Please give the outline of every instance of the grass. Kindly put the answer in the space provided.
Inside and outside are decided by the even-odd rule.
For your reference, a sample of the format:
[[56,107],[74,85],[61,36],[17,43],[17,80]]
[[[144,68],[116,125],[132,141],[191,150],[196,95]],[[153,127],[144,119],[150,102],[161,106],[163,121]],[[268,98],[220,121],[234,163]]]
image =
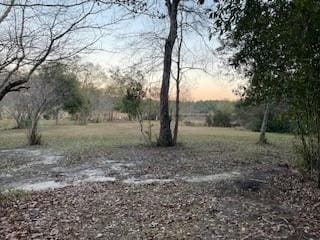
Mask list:
[[[55,125],[53,121],[47,121],[43,120],[40,128],[44,139],[44,143],[53,147],[64,148],[69,149],[80,148],[93,145],[98,146],[110,146],[136,144],[143,143],[138,124],[134,122],[113,122],[93,124],[89,124],[85,126],[77,125],[70,121],[62,121],[59,125]],[[236,142],[243,141],[244,144],[257,142],[259,133],[231,128],[220,128],[197,126],[199,127],[181,126],[179,138],[183,142],[188,142],[192,143],[197,142],[219,141],[224,142]],[[6,120],[0,121],[0,148],[13,148],[25,145],[27,144],[26,137],[26,130],[20,129],[11,129],[14,125],[12,121]],[[268,140],[273,144],[281,144],[284,142],[292,142],[293,138],[292,136],[285,134],[268,133]],[[153,129],[153,136],[158,135],[158,122]]]
[[30,195],[28,192],[21,190],[13,189],[9,189],[3,190],[0,189],[0,202],[1,204],[8,203],[19,200],[27,199],[31,196]]
[[[127,145],[125,146],[143,144],[143,140],[137,122],[111,122],[95,124],[89,124],[85,126],[77,125],[70,121],[62,121],[59,125],[55,125],[53,121],[47,121],[43,120],[40,125],[44,145],[40,147],[55,149],[64,152],[81,154],[88,152],[94,152],[105,151],[112,148]],[[282,154],[285,158],[293,153],[293,145],[294,137],[287,134],[268,133],[267,137],[270,144],[263,146],[256,144],[258,139],[259,133],[231,128],[196,127],[184,126],[180,127],[179,141],[182,145],[197,149],[197,151],[204,151],[212,150],[229,152],[233,152],[232,156],[243,155],[254,158],[257,154],[262,152],[266,154],[271,150],[276,153]],[[8,121],[0,121],[0,149],[25,147],[27,143],[25,130],[17,129],[4,129],[8,126],[13,126],[13,123]],[[158,134],[159,125],[157,121],[153,128],[153,137]],[[261,161],[257,157],[256,161]]]
[[[138,124],[134,122],[113,122],[93,124],[89,124],[85,126],[77,125],[70,121],[65,120],[57,125],[52,121],[43,120],[40,125],[40,128],[44,144],[54,148],[58,148],[68,150],[76,150],[94,146],[99,147],[109,147],[123,145],[139,144],[143,143]],[[256,143],[259,135],[259,133],[231,128],[198,127],[180,126],[180,142],[185,143],[208,142],[219,142],[238,143],[249,144]],[[27,145],[26,134],[26,130],[20,129],[12,129],[13,125],[12,121],[6,120],[0,121],[0,149],[21,147]],[[286,134],[267,133],[269,143],[279,145],[293,142],[293,136]],[[154,123],[153,136],[158,135],[158,123]]]
[[[44,146],[51,146],[49,147],[69,151],[83,150],[84,148],[99,147],[106,147],[118,145],[132,144],[136,144],[140,143],[140,136],[134,123],[117,123],[95,124],[89,124],[85,126],[76,125],[69,121],[62,121],[59,125],[55,125],[53,121],[41,121],[40,130],[43,137]],[[0,148],[4,149],[7,148],[15,148],[25,146],[27,146],[26,131],[22,129],[8,129],[4,130],[0,130]],[[4,123],[0,122],[0,126]]]
[[[0,210],[3,214],[0,235],[11,238],[13,231],[19,239],[36,233],[39,239],[53,238],[60,239],[94,239],[103,234],[104,239],[119,239],[123,236],[136,239],[203,239],[243,239],[256,233],[259,239],[273,238],[284,239],[284,234],[291,235],[290,239],[307,238],[319,239],[319,227],[313,220],[319,218],[319,212],[307,206],[316,206],[320,192],[315,190],[315,183],[302,181],[300,175],[284,164],[292,165],[295,154],[292,135],[268,133],[267,137],[270,144],[264,145],[257,144],[259,133],[231,128],[218,128],[181,126],[178,146],[170,148],[153,148],[142,146],[142,139],[138,124],[134,122],[112,122],[80,126],[68,121],[63,121],[57,126],[51,121],[41,121],[41,127],[44,143],[41,148],[55,149],[67,153],[62,160],[53,165],[33,165],[20,171],[15,170],[32,160],[32,157],[17,156],[0,153],[0,170],[13,175],[9,181],[47,176],[58,181],[63,180],[63,175],[54,176],[56,166],[67,171],[100,168],[118,180],[112,183],[89,183],[49,191],[28,193],[16,191],[0,194]],[[26,147],[26,135],[24,130],[10,129],[4,130],[0,130],[0,149]],[[242,173],[241,179],[218,182],[188,183],[177,179],[183,177],[210,176],[234,171]],[[176,179],[172,182],[137,185],[124,184],[123,179]],[[112,170],[108,162],[102,160],[114,160],[125,163],[134,163],[124,172]],[[154,137],[158,134],[159,123],[154,123]],[[250,187],[256,180],[259,184],[257,188]],[[307,234],[305,226],[310,230]],[[17,224],[22,227],[17,230]],[[53,231],[55,227],[60,231]],[[6,122],[7,126],[13,123]],[[292,231],[291,225],[296,228]]]

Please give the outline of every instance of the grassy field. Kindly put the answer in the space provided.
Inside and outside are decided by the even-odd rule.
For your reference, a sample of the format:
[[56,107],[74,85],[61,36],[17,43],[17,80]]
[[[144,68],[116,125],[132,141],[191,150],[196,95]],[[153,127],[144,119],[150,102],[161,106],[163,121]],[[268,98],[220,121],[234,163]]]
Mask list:
[[[52,121],[41,121],[41,129],[44,144],[37,148],[26,146],[26,130],[12,129],[13,123],[1,121],[0,126],[0,179],[4,184],[21,183],[68,183],[61,188],[28,193],[26,197],[12,193],[0,200],[0,237],[21,239],[185,239],[320,239],[320,208],[318,203],[320,195],[315,183],[304,178],[295,167],[298,159],[295,153],[294,140],[292,135],[268,133],[269,145],[257,145],[258,133],[232,128],[217,128],[181,126],[178,146],[168,148],[150,147],[143,144],[138,124],[134,122],[118,122],[95,124],[80,126],[66,120],[55,126]],[[101,174],[99,179],[114,179],[110,181],[98,182],[91,181],[95,174]],[[158,123],[154,123],[154,137],[158,131]],[[54,161],[56,152],[60,158]]]
[[[44,147],[48,147],[60,149],[68,151],[77,151],[85,149],[118,146],[144,144],[140,131],[139,125],[135,122],[114,122],[95,124],[89,124],[85,126],[78,125],[70,121],[62,121],[56,126],[53,121],[41,121],[40,128],[43,139]],[[207,143],[236,144],[244,145],[249,148],[254,147],[255,149],[258,137],[258,133],[244,130],[240,130],[232,128],[194,127],[180,126],[180,143],[185,144]],[[27,145],[26,130],[16,129],[12,129],[14,125],[13,121],[3,120],[0,123],[0,149],[23,147]],[[271,144],[280,147],[284,146],[287,151],[294,139],[291,135],[281,134],[269,133],[268,138]],[[153,122],[153,138],[155,142],[158,132],[158,122]]]
[[[193,163],[194,159],[188,158],[192,163],[194,168],[198,165],[209,163],[214,163],[211,159],[219,158],[220,161],[225,159],[225,165],[242,163],[242,164],[251,162],[263,164],[267,164],[285,163],[293,166],[297,164],[297,159],[294,149],[294,137],[287,134],[283,134],[267,133],[269,144],[263,146],[256,143],[260,133],[231,128],[195,127],[185,126],[181,126],[180,130],[178,146],[166,149],[158,148],[144,148],[143,152],[137,153],[146,158],[151,158],[160,151],[166,153],[162,158],[169,158],[174,157],[174,154],[185,155],[188,151],[196,153],[195,158],[204,159],[203,163],[199,162]],[[85,126],[77,125],[70,121],[62,121],[59,125],[55,125],[53,121],[42,121],[40,127],[43,144],[40,149],[51,149],[67,155],[70,162],[77,162],[84,159],[88,161],[104,155],[112,153],[118,155],[113,157],[122,158],[128,158],[131,153],[127,150],[133,147],[139,152],[145,144],[142,137],[138,123],[134,122],[112,122],[96,124],[89,124]],[[26,136],[26,130],[20,129],[12,129],[13,123],[5,122],[1,122],[2,126],[7,126],[0,131],[0,149],[28,148]],[[155,143],[158,130],[159,124],[155,122],[153,129],[153,136]],[[173,154],[173,156],[168,156],[167,152]]]

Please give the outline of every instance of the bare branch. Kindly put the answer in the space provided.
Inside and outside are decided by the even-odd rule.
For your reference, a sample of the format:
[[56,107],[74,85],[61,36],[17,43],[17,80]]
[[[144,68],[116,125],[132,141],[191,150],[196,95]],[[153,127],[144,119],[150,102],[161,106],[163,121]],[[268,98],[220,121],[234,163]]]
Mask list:
[[7,7],[3,14],[0,16],[0,24],[4,21],[5,17],[6,19],[7,17],[11,11],[14,5],[15,1],[16,0],[10,0],[10,3],[6,5]]

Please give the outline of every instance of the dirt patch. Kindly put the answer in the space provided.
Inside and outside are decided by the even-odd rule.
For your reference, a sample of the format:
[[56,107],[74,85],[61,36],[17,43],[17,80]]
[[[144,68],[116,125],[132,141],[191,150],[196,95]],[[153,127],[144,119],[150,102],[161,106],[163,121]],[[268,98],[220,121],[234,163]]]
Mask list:
[[[272,180],[268,182],[260,189],[259,194],[255,192],[232,194],[212,183],[197,183],[175,182],[144,184],[103,183],[61,188],[53,191],[35,192],[26,200],[1,204],[1,219],[0,234],[6,238],[31,239],[42,239],[46,238],[61,239],[293,239],[320,239],[320,226],[319,191],[314,191],[314,185],[307,183],[302,183],[297,176],[279,174],[273,176]],[[313,191],[312,198],[309,191]]]
[[[7,239],[189,239],[320,239],[320,192],[312,182],[303,182],[303,178],[289,167],[276,165],[273,158],[262,163],[248,158],[239,160],[236,154],[232,155],[212,150],[210,154],[190,148],[173,148],[168,151],[164,149],[132,148],[123,147],[97,156],[81,156],[82,160],[69,165],[65,155],[50,152],[51,156],[60,156],[57,161],[45,161],[41,153],[23,154],[3,152],[0,155],[6,159],[16,159],[13,167],[1,169],[0,177],[5,186],[21,186],[28,190],[34,190],[27,199],[17,199],[0,203],[0,235]],[[48,156],[49,150],[41,150]],[[47,191],[48,187],[56,189]]]
[[63,154],[43,149],[15,149],[13,150],[4,150],[0,151],[1,162],[10,162],[10,167],[8,167],[1,169],[0,178],[3,188],[10,189],[19,189],[28,191],[33,190],[35,191],[59,188],[71,185],[77,185],[89,182],[107,182],[116,180],[115,176],[119,177],[129,175],[128,169],[136,165],[136,163],[127,161],[119,161],[102,158],[98,158],[93,161],[71,165],[65,164],[67,160]]
[[192,183],[211,182],[223,181],[228,180],[232,180],[238,178],[242,175],[240,172],[227,172],[223,173],[210,175],[201,176],[197,176],[183,177],[182,179],[187,182]]
[[[13,163],[11,167],[1,171],[0,178],[3,188],[8,189],[16,189],[28,191],[40,191],[78,185],[91,182],[118,182],[137,185],[144,184],[164,183],[175,182],[186,182],[190,184],[203,183],[212,183],[230,181],[233,185],[246,190],[246,189],[257,190],[261,184],[270,179],[278,170],[272,170],[262,171],[251,169],[246,169],[234,171],[222,171],[226,168],[216,168],[213,174],[207,175],[199,174],[208,172],[196,170],[198,174],[192,174],[193,173],[184,169],[191,165],[188,158],[183,162],[179,159],[175,159],[176,163],[181,163],[179,167],[182,171],[174,173],[170,171],[172,166],[175,165],[174,160],[170,163],[160,157],[164,157],[163,153],[159,154],[158,159],[153,155],[144,154],[138,147],[133,155],[133,159],[127,158],[122,158],[118,155],[102,156],[71,164],[67,164],[68,159],[63,154],[43,149],[24,149],[4,150],[0,151],[0,156],[4,159],[13,159]],[[138,153],[142,156],[151,156],[148,159],[139,157]],[[109,159],[117,156],[120,160]],[[150,149],[144,149],[148,153]],[[204,166],[208,166],[204,160]],[[156,173],[155,169],[160,169]],[[198,159],[199,155],[194,158]],[[180,148],[176,149],[180,152]],[[161,162],[162,166],[158,166]]]
[[[61,188],[67,186],[91,182],[111,182],[120,181],[126,184],[142,184],[165,183],[176,181],[195,182],[208,182],[221,181],[235,178],[241,174],[237,172],[225,173],[202,176],[173,176],[173,178],[159,178],[153,175],[140,175],[136,172],[134,172],[137,162],[109,160],[101,157],[92,162],[82,163],[78,165],[64,165],[64,161],[65,157],[63,155],[43,150],[25,149],[17,149],[15,150],[8,150],[0,151],[0,154],[4,157],[19,159],[24,158],[25,162],[20,162],[10,168],[7,173],[0,173],[1,180],[6,183],[3,187],[23,190],[28,191],[41,191],[51,189]],[[139,162],[143,170],[143,165],[144,161]]]

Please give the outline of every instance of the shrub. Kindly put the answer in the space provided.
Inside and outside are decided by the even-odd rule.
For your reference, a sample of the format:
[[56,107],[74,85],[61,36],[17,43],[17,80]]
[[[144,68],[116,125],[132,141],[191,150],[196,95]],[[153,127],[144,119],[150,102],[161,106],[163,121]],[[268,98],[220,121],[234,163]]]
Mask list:
[[194,122],[190,121],[184,121],[185,126],[195,126],[196,124]]
[[231,127],[231,114],[227,112],[224,112],[219,110],[212,114],[211,112],[206,118],[206,124],[211,127],[211,126],[218,127]]

